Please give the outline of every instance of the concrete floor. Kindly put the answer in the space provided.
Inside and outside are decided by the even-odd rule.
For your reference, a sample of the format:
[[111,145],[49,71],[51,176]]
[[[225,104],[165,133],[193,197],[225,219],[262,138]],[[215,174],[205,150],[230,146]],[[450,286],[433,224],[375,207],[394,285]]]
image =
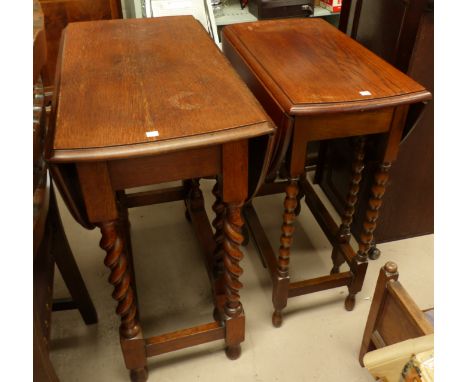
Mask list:
[[[285,310],[283,327],[276,329],[271,325],[271,285],[267,271],[263,268],[255,247],[252,241],[244,250],[241,298],[246,316],[246,338],[242,345],[242,356],[236,361],[227,360],[222,340],[148,359],[149,382],[196,381],[308,382],[312,381],[339,382],[364,382],[373,380],[364,368],[360,367],[357,357],[379,269],[388,260],[394,261],[399,265],[400,280],[422,310],[433,306],[433,235],[378,245],[383,254],[380,259],[370,262],[363,289],[357,297],[355,311],[347,312],[343,305],[348,290],[344,287],[290,299]],[[209,285],[198,245],[190,224],[185,220],[183,201],[137,208],[130,210],[133,245],[143,331],[145,336],[155,335],[211,321],[212,308]],[[88,381],[130,381],[121,354],[118,336],[119,321],[114,312],[116,304],[111,298],[112,288],[107,281],[108,271],[103,264],[104,253],[98,246],[100,236],[98,230],[88,231],[81,228],[61,205],[62,217],[70,243],[98,313],[100,323],[86,327],[76,311],[55,312],[52,319],[51,359],[62,382]],[[331,247],[307,208],[303,208],[298,220],[292,249],[291,274],[293,280],[328,274],[331,268]],[[274,247],[278,245],[281,222],[283,195],[274,195],[254,200],[257,212]],[[203,180],[202,184],[206,205],[210,207],[214,201],[210,191],[214,182]],[[62,281],[57,276],[55,297],[65,297],[67,293]],[[210,208],[208,213],[211,220],[213,216]]]

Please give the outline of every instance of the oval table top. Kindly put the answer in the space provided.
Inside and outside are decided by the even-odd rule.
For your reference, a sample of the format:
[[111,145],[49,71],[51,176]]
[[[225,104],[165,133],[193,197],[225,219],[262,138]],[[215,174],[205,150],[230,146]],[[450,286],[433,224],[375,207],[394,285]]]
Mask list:
[[423,87],[406,75],[324,20],[316,18],[296,18],[298,19],[269,20],[225,26],[223,34],[235,48],[288,115],[310,115],[320,113],[359,110],[394,106],[428,100],[432,96]]
[[132,19],[70,23],[64,32],[61,49],[60,76],[57,91],[55,131],[49,157],[52,162],[86,161],[100,159],[104,160],[149,155],[264,135],[273,133],[274,127],[256,99],[240,79],[198,21],[191,16],[179,16],[144,19]]

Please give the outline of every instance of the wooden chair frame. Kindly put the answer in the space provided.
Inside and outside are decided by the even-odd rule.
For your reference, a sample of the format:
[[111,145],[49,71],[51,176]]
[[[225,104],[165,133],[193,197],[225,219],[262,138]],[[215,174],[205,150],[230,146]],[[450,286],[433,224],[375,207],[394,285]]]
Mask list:
[[387,262],[380,271],[366,325],[359,355],[359,362],[364,367],[363,360],[364,356],[367,352],[406,340],[434,333],[433,326],[398,280],[398,275],[397,265],[393,262]]

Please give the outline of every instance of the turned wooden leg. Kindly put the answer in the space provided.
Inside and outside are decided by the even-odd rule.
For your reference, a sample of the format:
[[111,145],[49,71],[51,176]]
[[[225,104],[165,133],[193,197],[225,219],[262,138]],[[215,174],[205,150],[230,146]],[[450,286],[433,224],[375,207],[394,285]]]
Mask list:
[[216,279],[223,274],[224,270],[223,262],[224,252],[223,246],[224,238],[224,230],[223,230],[225,214],[225,206],[222,200],[220,187],[217,181],[213,188],[212,193],[215,197],[215,201],[211,209],[215,212],[215,217],[212,223],[215,231],[214,235],[214,239],[216,244],[215,250],[213,255],[214,261],[213,273]]
[[[364,168],[364,159],[365,137],[359,137],[355,139],[354,149],[354,153],[352,167],[352,176],[347,196],[345,209],[342,218],[342,222],[339,228],[338,237],[337,239],[338,243],[349,243],[351,236],[351,223],[352,223],[355,210],[355,205],[357,201],[362,176],[362,172]],[[337,273],[340,271],[340,267],[345,261],[339,250],[334,246],[332,253],[333,268],[330,273]]]
[[141,382],[146,381],[147,377],[146,358],[144,344],[142,337],[141,327],[138,321],[137,314],[137,308],[134,291],[132,287],[132,279],[125,250],[125,244],[119,229],[118,220],[115,220],[98,224],[101,230],[102,238],[99,245],[106,251],[105,264],[111,271],[108,281],[115,287],[112,296],[118,303],[116,313],[121,317],[120,334],[122,347],[127,368],[130,369],[131,378],[133,382]]
[[243,256],[242,252],[239,248],[243,241],[242,231],[243,221],[241,213],[241,204],[227,203],[225,212],[223,244],[224,254],[224,282],[226,297],[226,301],[224,307],[224,311],[226,318],[226,356],[231,359],[236,359],[240,356],[241,350],[240,344],[244,338],[245,319],[240,299],[239,291],[243,286],[239,279],[243,271],[239,264]]
[[278,264],[278,278],[273,289],[273,303],[275,309],[272,318],[272,322],[275,327],[280,327],[282,323],[282,310],[286,307],[288,295],[289,282],[290,278],[289,273],[289,269],[290,247],[292,243],[292,238],[294,230],[294,222],[296,217],[295,210],[297,206],[298,184],[297,179],[290,179],[288,186],[286,188],[286,196],[284,202],[284,207],[282,231],[280,242],[281,243],[279,251]]
[[391,162],[386,162],[381,164],[374,177],[374,182],[371,188],[371,196],[369,200],[362,231],[360,235],[359,248],[356,256],[354,260],[356,268],[363,269],[364,275],[360,274],[357,275],[349,287],[349,294],[345,302],[345,306],[347,310],[351,310],[354,308],[355,300],[355,295],[361,290],[364,279],[365,272],[367,268],[368,254],[373,238],[373,233],[376,227],[383,196],[384,195],[389,176],[389,171],[391,166]]
[[[211,209],[215,212],[215,217],[212,222],[213,227],[215,231],[214,234],[214,239],[216,244],[213,256],[213,276],[216,281],[216,291],[222,293],[224,288],[222,277],[224,273],[224,232],[225,206],[222,201],[221,190],[219,182],[218,180],[213,188],[212,193],[215,197],[215,201]],[[223,317],[223,313],[218,311],[216,306],[212,315],[216,321],[222,321]]]

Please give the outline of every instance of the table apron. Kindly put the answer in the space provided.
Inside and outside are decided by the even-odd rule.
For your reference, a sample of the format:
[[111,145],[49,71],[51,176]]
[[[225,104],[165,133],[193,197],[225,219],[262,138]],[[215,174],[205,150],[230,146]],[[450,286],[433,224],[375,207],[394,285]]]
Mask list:
[[384,108],[384,109],[362,112],[352,112],[301,117],[295,116],[295,128],[301,130],[301,135],[309,141],[314,141],[326,139],[330,139],[381,133],[389,131],[393,117],[394,108]]
[[160,155],[137,158],[108,161],[108,167],[113,190],[117,190],[185,179],[203,177],[215,175],[222,173],[222,145],[216,145],[202,148],[179,151]]

